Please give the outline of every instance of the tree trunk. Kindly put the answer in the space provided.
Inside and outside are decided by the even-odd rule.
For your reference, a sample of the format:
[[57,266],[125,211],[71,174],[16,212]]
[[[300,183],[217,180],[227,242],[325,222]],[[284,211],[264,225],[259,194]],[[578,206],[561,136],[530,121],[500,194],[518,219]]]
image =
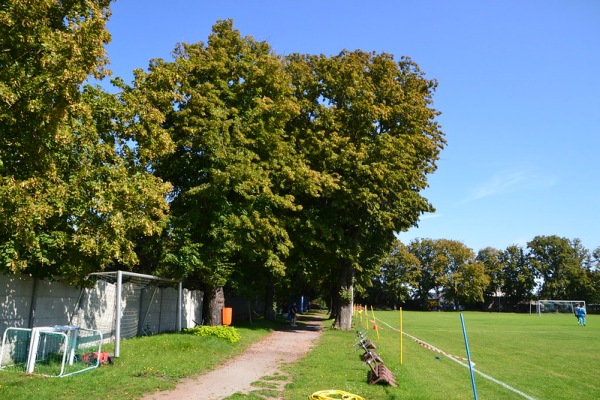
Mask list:
[[266,286],[265,291],[264,306],[263,315],[266,320],[274,321],[276,317],[274,309],[274,300],[275,290],[274,281],[272,275],[271,275]]
[[340,276],[339,292],[336,294],[337,302],[336,306],[337,310],[333,327],[336,329],[345,330],[347,331],[352,329],[353,303],[353,293],[354,271],[354,267],[349,263],[344,263],[342,266],[342,270]]
[[207,306],[205,324],[211,326],[215,326],[222,325],[222,310],[225,304],[223,287],[218,287],[214,288],[210,287],[205,292],[205,303]]

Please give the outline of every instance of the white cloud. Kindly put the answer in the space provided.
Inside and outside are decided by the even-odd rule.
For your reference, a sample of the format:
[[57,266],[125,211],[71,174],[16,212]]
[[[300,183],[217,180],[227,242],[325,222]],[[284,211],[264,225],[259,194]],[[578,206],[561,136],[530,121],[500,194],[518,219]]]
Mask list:
[[541,175],[533,170],[522,170],[518,171],[506,171],[495,175],[487,182],[472,191],[467,201],[470,201],[529,189],[535,189],[544,188],[552,186],[556,183],[557,179],[555,178]]
[[421,216],[420,216],[419,220],[423,220],[428,219],[438,218],[442,216],[442,214],[432,213],[427,213]]

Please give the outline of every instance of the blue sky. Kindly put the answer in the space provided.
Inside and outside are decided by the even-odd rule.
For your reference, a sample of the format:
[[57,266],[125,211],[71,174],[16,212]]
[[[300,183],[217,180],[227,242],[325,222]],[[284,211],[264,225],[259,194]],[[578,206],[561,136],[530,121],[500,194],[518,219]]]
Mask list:
[[176,43],[206,41],[216,20],[233,18],[235,27],[244,35],[267,41],[277,54],[304,53],[334,55],[345,49],[383,52],[411,57],[430,79],[438,79],[439,85],[434,97],[434,108],[442,112],[439,121],[449,143],[441,154],[436,173],[429,177],[430,187],[422,193],[436,207],[436,212],[422,216],[418,227],[399,235],[405,244],[415,238],[450,239],[459,240],[476,251],[488,246],[503,249],[512,244],[524,246],[537,235],[556,235],[572,239],[579,238],[590,251],[600,246],[600,1],[594,0],[411,0],[365,1],[315,0],[221,0],[217,1],[183,0],[118,0],[112,7],[113,14],[107,26],[113,37],[108,49],[113,74],[131,82],[133,68],[146,68],[151,58],[169,58]]

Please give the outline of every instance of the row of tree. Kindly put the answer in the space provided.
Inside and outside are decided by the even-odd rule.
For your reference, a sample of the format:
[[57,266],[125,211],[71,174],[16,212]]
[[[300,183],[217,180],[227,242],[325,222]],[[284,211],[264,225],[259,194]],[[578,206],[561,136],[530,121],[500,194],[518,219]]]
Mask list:
[[152,59],[147,71],[136,70],[131,85],[115,78],[116,94],[85,83],[89,78],[102,79],[107,73],[105,46],[111,38],[105,27],[112,0],[52,0],[41,2],[10,0],[0,7],[0,228],[0,266],[5,272],[57,278],[84,285],[88,273],[123,268],[178,278],[205,290],[210,324],[219,323],[225,285],[247,294],[265,294],[265,304],[271,304],[278,291],[289,296],[291,287],[308,288],[331,297],[336,327],[350,329],[355,283],[366,288],[392,246],[396,233],[414,226],[422,213],[435,211],[421,193],[445,143],[431,101],[437,82],[426,79],[413,60],[357,50],[333,56],[295,54],[284,57],[276,54],[267,43],[241,36],[230,21],[218,21],[206,43],[177,45],[171,61]]
[[[584,300],[589,303],[600,303],[600,246],[592,252],[584,248],[579,239],[572,240],[556,236],[536,236],[524,247],[513,245],[501,250],[489,247],[480,250],[476,253],[461,242],[444,239],[416,239],[406,245],[397,240],[393,250],[382,264],[380,274],[373,278],[371,287],[364,291],[362,301],[383,306],[394,307],[414,301],[423,309],[431,308],[432,301],[441,299],[452,306],[480,306],[487,301],[487,307],[492,306],[492,299],[496,299],[494,307],[511,311],[520,302],[536,299]],[[438,302],[433,302],[433,306],[439,306]]]

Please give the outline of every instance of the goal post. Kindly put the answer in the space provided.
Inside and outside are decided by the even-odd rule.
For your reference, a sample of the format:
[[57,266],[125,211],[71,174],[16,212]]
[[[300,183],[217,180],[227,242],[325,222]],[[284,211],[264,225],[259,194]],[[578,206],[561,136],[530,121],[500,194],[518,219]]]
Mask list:
[[181,331],[183,314],[183,290],[181,281],[156,276],[123,271],[91,273],[87,279],[95,281],[95,286],[88,289],[83,289],[70,323],[81,326],[87,326],[101,331],[106,342],[114,342],[114,357],[120,357],[121,339],[152,334],[169,331]]
[[586,302],[583,300],[564,300],[559,299],[555,300],[538,300],[536,303],[536,314],[540,315],[546,313],[569,313],[575,315],[575,310],[581,303],[586,307]]
[[37,374],[52,377],[64,377],[90,370],[100,365],[100,358],[94,355],[100,354],[102,349],[102,334],[98,331],[74,326],[56,325],[30,328],[9,327],[4,331],[0,353],[0,370],[13,370],[30,374]]

